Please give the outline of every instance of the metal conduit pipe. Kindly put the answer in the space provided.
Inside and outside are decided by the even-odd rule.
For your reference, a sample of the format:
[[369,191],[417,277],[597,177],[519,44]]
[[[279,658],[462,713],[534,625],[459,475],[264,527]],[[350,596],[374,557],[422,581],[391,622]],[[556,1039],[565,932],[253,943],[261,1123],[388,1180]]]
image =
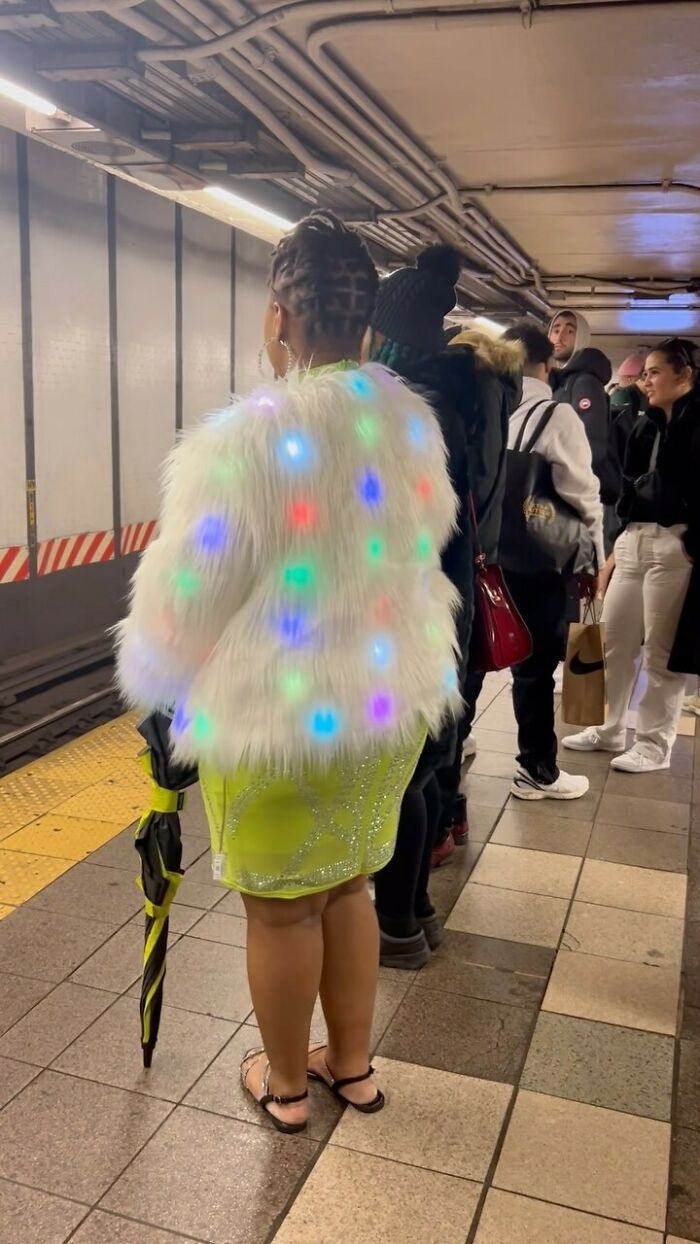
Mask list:
[[52,6],[57,13],[66,14],[99,12],[107,16],[114,16],[118,13],[137,6],[144,0],[55,0]]
[[700,185],[680,181],[673,179],[665,179],[657,181],[634,182],[628,181],[621,181],[594,183],[567,183],[542,185],[528,184],[518,184],[488,185],[461,188],[460,194],[466,198],[476,194],[481,194],[487,197],[505,194],[550,193],[610,191],[667,193],[674,191],[685,191],[700,194]]

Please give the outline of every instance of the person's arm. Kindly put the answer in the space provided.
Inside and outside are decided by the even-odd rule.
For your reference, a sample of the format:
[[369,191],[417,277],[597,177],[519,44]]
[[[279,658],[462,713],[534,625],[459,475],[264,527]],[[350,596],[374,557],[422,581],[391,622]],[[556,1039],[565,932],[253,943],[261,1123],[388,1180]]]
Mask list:
[[173,451],[167,466],[165,491],[159,525],[159,536],[144,553],[132,583],[130,613],[117,627],[117,678],[127,701],[147,711],[175,705],[182,700],[198,671],[204,666],[230,619],[249,594],[252,577],[252,543],[246,520],[242,481],[236,480],[231,428],[207,422],[196,429]]
[[600,497],[600,486],[592,467],[591,449],[582,423],[568,404],[560,403],[554,413],[546,431],[537,448],[551,464],[553,484],[559,496],[578,512],[590,531],[596,551],[599,567],[603,566],[605,559],[603,533],[603,509]]

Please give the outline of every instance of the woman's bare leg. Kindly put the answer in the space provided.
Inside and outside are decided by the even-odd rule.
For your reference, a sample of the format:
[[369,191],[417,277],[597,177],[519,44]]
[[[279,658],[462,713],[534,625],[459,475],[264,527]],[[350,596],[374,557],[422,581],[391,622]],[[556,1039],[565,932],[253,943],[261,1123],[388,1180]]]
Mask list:
[[[322,918],[324,949],[323,968],[320,987],[321,1000],[328,1029],[328,1048],[311,1058],[311,1065],[324,1075],[324,1059],[336,1080],[365,1074],[369,1068],[370,1037],[376,997],[379,966],[379,932],[376,914],[368,890],[366,877],[357,878],[330,892]],[[377,1089],[370,1081],[343,1089],[343,1093],[351,1102],[366,1103],[374,1099]]]
[[[330,897],[324,893],[291,900],[266,899],[244,896],[248,920],[247,947],[248,976],[254,1008],[270,1068],[270,1092],[280,1096],[296,1096],[306,1091],[309,1037],[312,1014],[320,986],[324,952],[323,914]],[[275,1114],[286,1122],[295,1123],[306,1118],[308,1111],[306,1102],[291,1106],[270,1105]],[[264,1059],[250,1067],[247,1084],[255,1096],[260,1096],[264,1067]]]

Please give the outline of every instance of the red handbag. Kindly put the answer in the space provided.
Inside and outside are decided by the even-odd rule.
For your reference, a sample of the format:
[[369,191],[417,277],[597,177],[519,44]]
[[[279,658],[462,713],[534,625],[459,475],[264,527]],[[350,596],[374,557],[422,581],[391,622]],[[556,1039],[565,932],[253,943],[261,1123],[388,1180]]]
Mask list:
[[486,673],[512,667],[527,659],[532,653],[532,639],[528,629],[513,601],[499,565],[488,565],[480,543],[477,520],[473,497],[470,492],[469,507],[475,548],[474,569],[474,616],[469,651],[469,670],[476,673]]

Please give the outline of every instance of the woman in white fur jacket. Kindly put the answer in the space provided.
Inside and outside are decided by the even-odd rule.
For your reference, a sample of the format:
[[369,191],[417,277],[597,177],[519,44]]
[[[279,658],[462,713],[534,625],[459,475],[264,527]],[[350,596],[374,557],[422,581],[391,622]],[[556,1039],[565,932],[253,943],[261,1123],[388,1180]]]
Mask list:
[[[329,214],[313,214],[286,236],[273,253],[264,343],[276,374],[289,380],[265,385],[190,432],[169,459],[159,537],[144,555],[134,580],[131,610],[119,634],[119,679],[129,700],[143,710],[171,707],[173,756],[197,764],[210,826],[215,875],[243,894],[248,916],[248,972],[264,1048],[247,1056],[241,1068],[244,1085],[279,1130],[294,1133],[307,1127],[309,1075],[362,1113],[379,1110],[385,1098],[371,1083],[369,1045],[378,971],[378,929],[365,878],[392,858],[400,800],[428,731],[437,732],[446,714],[459,710],[453,618],[456,592],[440,570],[439,554],[454,526],[456,506],[440,431],[430,408],[383,367],[356,365],[377,288],[377,274],[362,240]],[[319,992],[328,1028],[328,1044],[309,1051],[310,1023]]]

